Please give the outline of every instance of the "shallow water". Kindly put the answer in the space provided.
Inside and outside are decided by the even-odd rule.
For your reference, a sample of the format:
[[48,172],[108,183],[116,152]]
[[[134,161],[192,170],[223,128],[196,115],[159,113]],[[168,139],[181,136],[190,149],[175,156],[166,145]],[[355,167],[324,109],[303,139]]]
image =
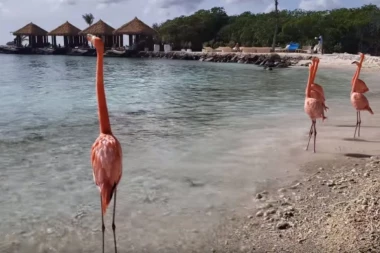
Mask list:
[[[132,251],[146,250],[150,252],[169,247],[185,249],[219,223],[229,213],[244,207],[244,203],[255,191],[257,184],[265,180],[285,177],[287,171],[295,172],[295,162],[288,150],[302,148],[298,141],[303,141],[309,122],[303,112],[304,95],[307,72],[306,68],[279,69],[271,72],[251,65],[203,63],[190,61],[142,60],[107,58],[105,62],[105,78],[107,98],[113,131],[122,144],[124,156],[124,172],[117,194],[117,228],[120,247]],[[100,223],[99,194],[93,182],[90,161],[90,147],[99,133],[95,93],[95,58],[86,57],[36,56],[1,55],[0,129],[0,235],[0,252],[28,251],[33,246],[38,251],[61,252],[72,247],[73,252],[100,250]],[[318,83],[323,83],[328,103],[348,105],[349,84],[354,69],[345,71],[323,69],[318,72]],[[107,246],[111,247],[111,206],[106,216],[107,232]],[[377,95],[376,89],[369,97]]]

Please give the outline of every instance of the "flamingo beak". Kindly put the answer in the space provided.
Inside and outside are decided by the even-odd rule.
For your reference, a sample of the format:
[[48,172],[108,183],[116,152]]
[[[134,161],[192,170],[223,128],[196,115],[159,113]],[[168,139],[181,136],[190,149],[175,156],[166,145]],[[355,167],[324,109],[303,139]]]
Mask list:
[[87,40],[93,44],[94,44],[94,42],[95,36],[90,34],[87,34]]
[[358,62],[356,61],[354,61],[350,64],[358,64]]

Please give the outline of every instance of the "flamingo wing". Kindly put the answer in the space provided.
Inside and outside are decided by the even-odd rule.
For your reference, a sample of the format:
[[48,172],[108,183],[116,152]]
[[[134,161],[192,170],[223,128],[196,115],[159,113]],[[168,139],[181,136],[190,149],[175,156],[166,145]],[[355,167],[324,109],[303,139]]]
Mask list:
[[325,100],[324,92],[323,87],[318,84],[314,83],[311,86],[311,97],[312,97],[316,99],[320,100],[324,102]]
[[92,147],[91,158],[93,170],[93,175],[95,183],[99,188],[101,194],[102,200],[102,209],[104,213],[113,196],[113,193],[122,176],[122,150],[120,144],[116,138],[112,135],[104,134],[99,134],[101,135],[97,138]]
[[[354,92],[361,93],[365,93],[369,91],[369,89],[364,81],[360,79],[357,79],[356,88],[355,86]],[[353,86],[353,83],[352,84]]]

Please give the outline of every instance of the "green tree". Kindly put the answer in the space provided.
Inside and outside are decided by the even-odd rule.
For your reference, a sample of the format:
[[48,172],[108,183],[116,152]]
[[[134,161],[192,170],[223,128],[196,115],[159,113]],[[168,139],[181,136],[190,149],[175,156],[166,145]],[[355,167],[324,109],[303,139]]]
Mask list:
[[85,13],[87,14],[83,14],[82,17],[88,26],[91,26],[93,24],[94,18],[93,14],[91,13]]
[[[313,45],[317,43],[315,37],[322,35],[324,39],[324,49],[326,53],[337,51],[351,53],[361,52],[376,55],[380,54],[380,10],[376,5],[369,4],[358,8],[344,8],[321,11],[307,11],[299,9],[293,10],[278,10],[268,13],[256,13],[245,12],[238,15],[228,16],[223,8],[215,7],[209,10],[199,10],[188,16],[181,16],[164,22],[160,24],[154,24],[154,28],[159,32],[161,41],[173,44],[173,49],[177,50],[190,41],[193,50],[201,50],[204,44],[215,48],[221,45],[231,45],[238,42],[241,46],[259,46],[272,47],[278,44],[284,46],[290,42],[297,42],[303,45]],[[275,6],[279,3],[275,0]],[[275,33],[271,32],[275,27]]]

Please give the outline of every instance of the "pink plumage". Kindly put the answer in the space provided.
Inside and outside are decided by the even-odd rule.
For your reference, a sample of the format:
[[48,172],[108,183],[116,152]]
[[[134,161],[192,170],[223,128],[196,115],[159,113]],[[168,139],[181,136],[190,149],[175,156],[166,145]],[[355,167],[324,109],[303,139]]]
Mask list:
[[95,184],[99,187],[100,192],[102,199],[102,213],[105,214],[108,206],[112,198],[114,191],[120,180],[122,175],[122,151],[121,146],[117,139],[111,134],[106,134],[100,133],[99,137],[95,141],[92,147],[91,158],[92,165],[93,169],[93,175]]
[[[363,93],[365,93],[369,91],[369,89],[364,81],[360,79],[357,79],[356,82],[356,86],[354,92]],[[353,86],[353,83],[352,84]]]
[[314,98],[305,98],[305,102],[304,109],[310,118],[310,119],[315,120],[319,118],[320,118],[323,120],[327,118],[324,115],[324,110],[323,103],[320,101]]
[[312,63],[309,67],[309,75],[307,84],[305,101],[304,105],[304,109],[306,113],[312,121],[312,123],[309,134],[309,140],[305,150],[308,150],[309,145],[311,137],[314,133],[314,152],[316,152],[316,137],[317,133],[316,128],[316,119],[320,118],[325,121],[326,118],[323,111],[327,108],[324,103],[325,99],[323,89],[320,85],[314,83],[314,90],[312,87],[312,83],[314,80],[318,64],[315,64],[320,60],[315,57],[312,59]]
[[[325,112],[328,108],[325,104],[325,97],[323,87],[315,82],[315,78],[317,71],[319,63],[319,59],[317,58],[316,57],[313,61],[312,66],[313,64],[313,70],[311,74],[311,82],[310,87],[311,85],[310,93],[310,97],[314,98],[322,102]],[[307,90],[306,88],[306,92],[307,94]]]
[[352,92],[350,97],[351,103],[356,110],[359,111],[368,111],[372,114],[374,114],[370,106],[369,107],[369,102],[367,98],[361,93],[356,92]]
[[361,118],[360,111],[367,111],[372,114],[374,114],[369,104],[368,100],[363,93],[367,92],[369,90],[365,83],[362,80],[358,79],[364,58],[364,54],[360,53],[360,62],[358,62],[354,61],[353,63],[357,64],[357,69],[356,73],[355,73],[351,83],[352,87],[351,88],[351,93],[350,97],[351,103],[357,112],[357,120],[355,129],[354,134],[354,138],[356,137],[356,133],[358,129],[358,137],[360,137]]

